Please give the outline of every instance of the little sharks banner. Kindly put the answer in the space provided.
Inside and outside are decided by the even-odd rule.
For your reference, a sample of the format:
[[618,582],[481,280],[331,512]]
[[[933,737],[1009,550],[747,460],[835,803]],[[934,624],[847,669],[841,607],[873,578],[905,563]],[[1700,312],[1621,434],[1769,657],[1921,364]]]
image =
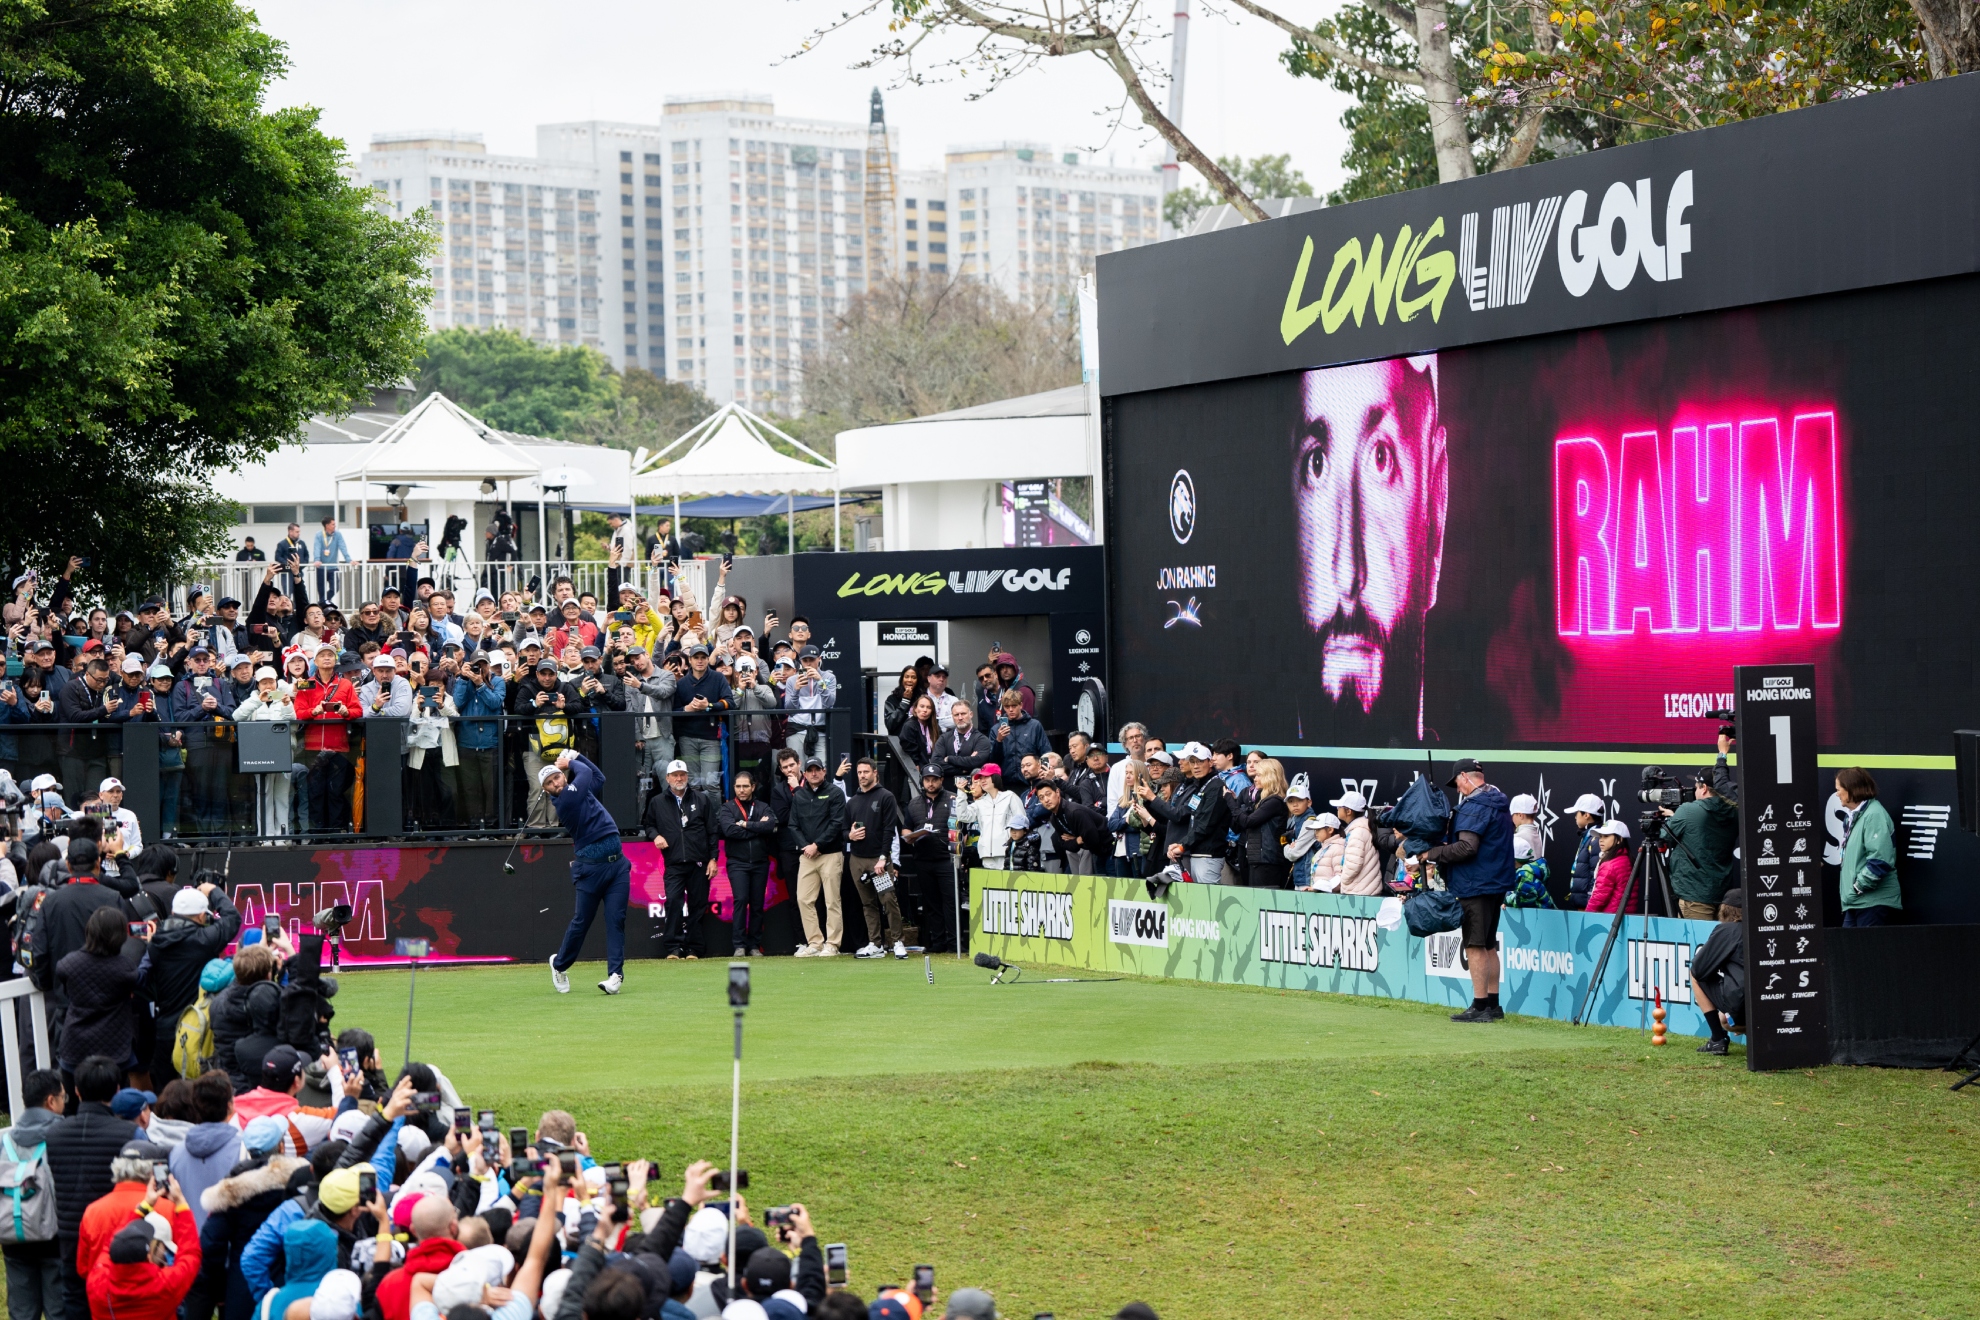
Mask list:
[[[1163,902],[1150,902],[1142,880],[976,870],[971,881],[973,948],[1007,959],[1093,971],[1409,1000],[1462,1008],[1472,999],[1469,973],[1457,932],[1421,938],[1379,925],[1380,898],[1177,883]],[[1507,908],[1500,919],[1501,1003],[1508,1013],[1570,1020],[1589,983],[1614,917],[1564,911]],[[1650,1003],[1661,994],[1674,1035],[1708,1035],[1691,993],[1690,962],[1713,928],[1711,923],[1653,917],[1630,916],[1605,968],[1588,1019],[1598,1025],[1647,1027]]]

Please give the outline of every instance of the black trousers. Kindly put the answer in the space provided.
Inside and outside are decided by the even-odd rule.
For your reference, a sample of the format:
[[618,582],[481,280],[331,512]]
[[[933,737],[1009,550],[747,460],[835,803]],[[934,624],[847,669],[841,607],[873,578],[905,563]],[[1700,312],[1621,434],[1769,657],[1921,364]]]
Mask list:
[[755,949],[762,944],[764,902],[768,873],[768,860],[758,863],[730,861],[727,870],[733,896],[732,947],[747,950]]
[[709,886],[706,862],[669,862],[665,866],[665,928],[662,956],[709,953],[702,941],[701,918],[707,909]]
[[938,858],[912,856],[905,861],[903,874],[912,878],[914,901],[918,908],[917,921],[920,942],[930,952],[951,952],[957,950],[957,879],[952,857],[945,853]]

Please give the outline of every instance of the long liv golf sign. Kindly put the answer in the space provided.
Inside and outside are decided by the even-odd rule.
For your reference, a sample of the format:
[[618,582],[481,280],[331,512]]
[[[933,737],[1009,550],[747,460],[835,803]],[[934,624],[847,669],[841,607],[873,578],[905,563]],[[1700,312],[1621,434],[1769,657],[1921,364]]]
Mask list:
[[[1378,923],[1382,899],[1188,884],[1173,885],[1165,901],[1151,901],[1141,880],[978,870],[973,875],[972,948],[1009,960],[1082,970],[1392,998],[1461,1007],[1471,1000],[1469,974],[1457,932],[1422,939]],[[1587,984],[1613,917],[1577,912],[1507,909],[1501,920],[1502,1000],[1507,1012],[1569,1020]],[[1658,996],[1670,1007],[1670,1028],[1678,1034],[1708,1035],[1690,994],[1690,959],[1712,930],[1710,923],[1661,918],[1630,918],[1596,993],[1591,1021],[1625,1028],[1647,1025],[1649,1005]]]

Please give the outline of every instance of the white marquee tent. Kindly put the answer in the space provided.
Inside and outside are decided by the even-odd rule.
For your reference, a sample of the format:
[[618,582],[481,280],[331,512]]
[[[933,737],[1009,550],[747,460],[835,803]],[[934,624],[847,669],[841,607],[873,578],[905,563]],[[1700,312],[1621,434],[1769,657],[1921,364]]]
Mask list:
[[[730,402],[657,454],[635,453],[631,489],[635,508],[640,499],[672,499],[677,533],[681,499],[717,495],[750,494],[786,495],[787,514],[793,510],[795,494],[820,491],[829,486],[834,494],[834,540],[837,549],[839,485],[836,464],[737,404]],[[776,449],[769,437],[779,439],[816,461],[808,462]],[[795,532],[787,516],[793,549]],[[673,461],[662,461],[679,450]]]

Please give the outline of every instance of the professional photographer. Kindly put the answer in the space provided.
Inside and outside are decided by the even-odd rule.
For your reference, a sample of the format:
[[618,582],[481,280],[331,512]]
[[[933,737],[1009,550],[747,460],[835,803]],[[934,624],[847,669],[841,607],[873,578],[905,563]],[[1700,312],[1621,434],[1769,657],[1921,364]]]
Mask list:
[[1444,876],[1449,891],[1463,906],[1462,941],[1474,989],[1472,1006],[1452,1016],[1453,1021],[1472,1023],[1497,1022],[1505,1017],[1499,1002],[1500,964],[1496,935],[1504,897],[1514,886],[1516,868],[1512,854],[1513,825],[1509,803],[1502,791],[1487,782],[1484,767],[1474,759],[1460,759],[1447,786],[1459,789],[1458,803],[1449,825],[1449,842],[1428,850],[1409,864],[1416,869],[1422,860],[1436,864]]
[[1733,853],[1738,843],[1738,812],[1733,803],[1715,793],[1711,777],[1701,772],[1693,783],[1693,799],[1675,808],[1659,807],[1665,819],[1662,835],[1669,845],[1668,861],[1670,885],[1678,900],[1679,916],[1690,920],[1716,921],[1723,896],[1733,884],[1738,870]]
[[[170,915],[159,922],[149,942],[147,971],[142,983],[156,1007],[155,1042],[150,1058],[151,1084],[161,1089],[178,1075],[172,1063],[174,1040],[182,1013],[198,999],[201,973],[208,961],[219,956],[224,947],[233,942],[241,927],[241,916],[222,888],[210,881],[179,889],[171,898]],[[145,1042],[139,1042],[140,1060],[144,1059]]]
[[1719,924],[1692,958],[1690,970],[1694,1001],[1706,1019],[1711,1038],[1697,1049],[1702,1054],[1724,1055],[1729,1053],[1728,1026],[1738,1026],[1736,1015],[1743,1011],[1745,987],[1744,946],[1740,925],[1743,920],[1744,891],[1737,887],[1725,890],[1716,913]]

